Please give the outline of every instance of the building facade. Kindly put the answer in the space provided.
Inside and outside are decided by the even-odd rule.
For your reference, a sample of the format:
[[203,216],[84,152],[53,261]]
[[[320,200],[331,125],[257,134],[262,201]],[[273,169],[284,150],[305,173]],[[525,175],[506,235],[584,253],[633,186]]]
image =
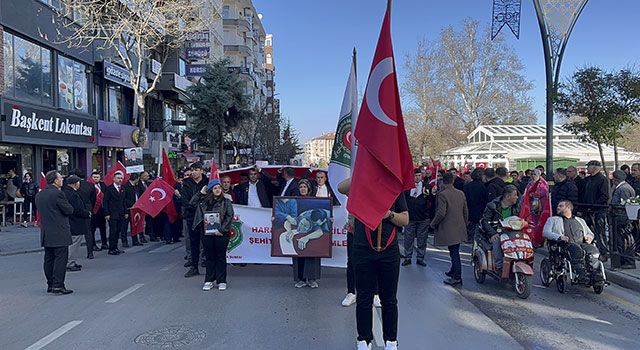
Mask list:
[[327,133],[304,143],[304,165],[324,168],[328,167],[332,154],[335,136],[335,133]]

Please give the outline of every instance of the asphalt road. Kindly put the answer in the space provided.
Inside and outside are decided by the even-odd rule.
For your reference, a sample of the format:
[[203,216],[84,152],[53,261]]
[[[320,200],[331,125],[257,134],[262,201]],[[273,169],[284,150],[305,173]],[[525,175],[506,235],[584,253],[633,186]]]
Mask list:
[[[198,349],[311,349],[355,349],[355,307],[346,308],[339,306],[345,292],[344,269],[323,268],[323,276],[318,289],[294,289],[289,266],[250,265],[246,267],[229,266],[228,291],[202,292],[203,276],[184,279],[183,245],[148,244],[143,247],[128,249],[126,254],[117,257],[107,256],[105,252],[97,253],[95,261],[80,260],[84,271],[67,274],[67,286],[76,292],[68,296],[52,296],[45,292],[41,253],[0,257],[0,349]],[[470,268],[465,266],[464,287],[454,289],[442,284],[443,272],[448,269],[448,255],[430,248],[427,268],[414,265],[402,267],[399,292],[399,344],[401,349],[443,349],[448,348],[519,349],[575,348],[586,349],[640,349],[640,297],[617,287],[610,287],[599,297],[589,290],[576,289],[568,295],[561,295],[553,288],[535,288],[529,300],[519,301],[508,288],[490,280],[480,287],[473,280]],[[381,349],[380,310],[375,310],[375,318],[376,349]]]

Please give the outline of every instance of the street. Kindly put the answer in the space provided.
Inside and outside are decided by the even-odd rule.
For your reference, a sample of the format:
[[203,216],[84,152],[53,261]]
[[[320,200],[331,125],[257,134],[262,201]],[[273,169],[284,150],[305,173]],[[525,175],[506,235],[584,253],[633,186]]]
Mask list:
[[[203,349],[355,349],[355,306],[344,308],[339,305],[345,293],[344,269],[324,268],[319,289],[294,289],[289,266],[250,265],[229,267],[229,290],[202,292],[203,276],[184,279],[183,245],[148,244],[143,247],[130,248],[120,257],[107,256],[105,252],[96,253],[96,260],[80,260],[84,270],[67,274],[67,286],[76,292],[68,296],[46,295],[42,267],[42,252],[0,257],[0,316],[0,349],[134,349],[159,348]],[[553,283],[550,288],[541,287],[537,277],[529,300],[518,300],[509,288],[489,279],[481,287],[473,280],[467,247],[463,248],[464,286],[455,290],[441,283],[448,266],[448,253],[432,247],[428,249],[428,268],[413,265],[402,267],[399,290],[399,346],[404,349],[478,348],[497,349],[636,349],[640,347],[640,296],[612,284],[598,297],[592,290],[574,287],[568,295],[558,294]],[[375,349],[381,349],[380,310],[375,310]]]

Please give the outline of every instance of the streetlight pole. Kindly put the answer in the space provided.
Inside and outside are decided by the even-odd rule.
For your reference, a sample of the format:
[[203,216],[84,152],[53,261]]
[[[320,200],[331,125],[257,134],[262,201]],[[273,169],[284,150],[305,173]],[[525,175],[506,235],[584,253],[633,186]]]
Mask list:
[[546,164],[545,168],[548,178],[553,174],[553,138],[554,116],[554,102],[558,90],[561,62],[571,33],[588,0],[533,0],[534,5],[539,23],[544,53],[546,77]]

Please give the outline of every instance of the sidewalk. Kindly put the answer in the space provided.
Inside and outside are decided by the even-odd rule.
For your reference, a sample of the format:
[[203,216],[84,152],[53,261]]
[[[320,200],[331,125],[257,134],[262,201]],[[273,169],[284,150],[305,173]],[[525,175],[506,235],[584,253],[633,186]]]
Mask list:
[[43,249],[40,245],[40,229],[31,225],[28,227],[22,227],[18,225],[9,225],[5,227],[0,227],[2,231],[0,231],[0,256],[12,255],[42,251]]

